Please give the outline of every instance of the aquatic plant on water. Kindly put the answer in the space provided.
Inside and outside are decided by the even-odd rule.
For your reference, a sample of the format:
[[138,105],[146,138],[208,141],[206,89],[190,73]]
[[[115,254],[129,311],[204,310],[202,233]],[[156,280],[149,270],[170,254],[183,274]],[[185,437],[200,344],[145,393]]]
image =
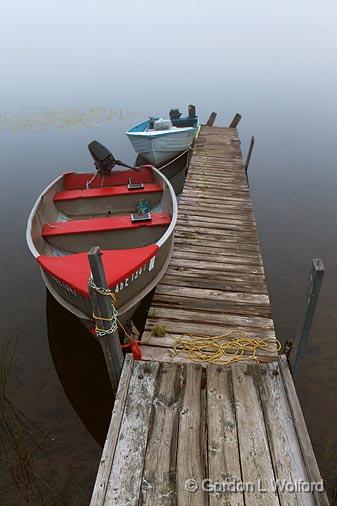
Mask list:
[[0,491],[0,504],[7,504],[11,497],[20,498],[20,504],[52,505],[66,506],[71,504],[70,491],[71,482],[69,481],[60,491],[56,485],[52,484],[37,473],[34,464],[35,458],[40,457],[44,444],[49,438],[48,432],[43,431],[18,408],[12,401],[8,392],[9,383],[13,370],[17,346],[4,342],[0,352],[0,466],[3,472],[8,478],[8,482]]

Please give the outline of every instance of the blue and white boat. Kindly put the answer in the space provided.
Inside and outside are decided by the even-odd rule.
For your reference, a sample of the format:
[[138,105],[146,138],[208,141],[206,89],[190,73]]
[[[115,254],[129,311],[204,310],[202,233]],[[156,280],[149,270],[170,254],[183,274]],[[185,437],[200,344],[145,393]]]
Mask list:
[[178,109],[172,109],[169,115],[170,119],[154,118],[150,117],[148,120],[128,130],[127,135],[136,152],[141,155],[150,163],[158,168],[167,162],[173,159],[188,148],[193,142],[199,127],[199,119],[195,112],[195,106],[189,106],[189,113],[187,117],[182,117]]

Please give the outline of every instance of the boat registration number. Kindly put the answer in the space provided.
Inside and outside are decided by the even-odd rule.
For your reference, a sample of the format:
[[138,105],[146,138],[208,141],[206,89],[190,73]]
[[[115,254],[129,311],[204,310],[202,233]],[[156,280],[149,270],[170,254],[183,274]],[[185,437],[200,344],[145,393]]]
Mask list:
[[143,266],[138,269],[128,277],[121,281],[116,285],[114,289],[115,293],[118,293],[123,290],[140,277],[143,273],[147,271],[150,272],[154,267],[155,261],[155,257],[152,257],[149,262],[149,263],[144,264]]

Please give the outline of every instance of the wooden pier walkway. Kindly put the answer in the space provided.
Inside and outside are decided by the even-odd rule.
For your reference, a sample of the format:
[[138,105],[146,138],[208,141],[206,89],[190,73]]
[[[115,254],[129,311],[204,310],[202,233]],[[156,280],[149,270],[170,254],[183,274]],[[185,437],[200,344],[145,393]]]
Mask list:
[[[171,356],[170,350],[177,338],[190,334],[217,335],[235,330],[237,336],[252,338],[275,338],[274,327],[271,314],[253,209],[241,154],[240,143],[236,129],[231,128],[203,127],[196,143],[183,193],[180,200],[178,220],[175,233],[175,250],[167,272],[157,287],[142,340],[142,353],[145,360],[169,360]],[[153,329],[161,324],[167,332],[163,337],[154,335]],[[275,344],[270,353],[267,357],[276,357]]]
[[[135,362],[129,355],[125,362],[109,429],[90,505],[197,505],[253,506],[278,505],[329,505],[325,492],[320,492],[321,478],[285,357],[278,357],[277,347],[250,195],[246,180],[237,131],[232,128],[202,127],[194,149],[183,194],[180,201],[174,253],[168,270],[156,289],[141,345],[143,360]],[[225,364],[194,363],[187,351],[172,355],[172,349],[184,340],[195,342],[198,336],[216,336],[228,333],[228,341],[235,338],[245,339],[247,343],[268,339],[268,346],[261,346],[255,351],[259,361],[250,359],[251,352],[247,345],[240,362]],[[203,351],[205,361],[212,351],[209,339]]]

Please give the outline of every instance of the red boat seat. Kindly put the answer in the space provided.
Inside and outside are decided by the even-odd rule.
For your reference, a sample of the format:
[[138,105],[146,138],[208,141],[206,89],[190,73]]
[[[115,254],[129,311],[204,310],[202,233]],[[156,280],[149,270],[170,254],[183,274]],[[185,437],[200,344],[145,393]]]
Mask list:
[[[151,165],[144,165],[137,170],[115,171],[113,170],[110,176],[104,176],[104,185],[108,186],[121,185],[128,185],[128,180],[130,177],[133,183],[154,183],[154,176]],[[98,173],[93,180],[94,173],[81,173],[73,172],[64,174],[63,182],[64,190],[68,191],[85,189],[87,182],[92,181],[90,184],[90,188],[101,188],[102,178]]]
[[[61,257],[56,257],[41,255],[36,259],[43,270],[50,275],[55,277],[60,281],[68,285],[78,293],[87,298],[89,297],[88,284],[90,269],[87,252],[84,252]],[[144,247],[122,250],[102,250],[102,259],[108,287],[112,288],[121,281],[125,280],[138,270],[147,264],[150,260],[155,255],[159,248],[155,243]]]
[[109,187],[95,188],[75,190],[63,191],[56,193],[54,197],[54,202],[61,202],[81,199],[105,197],[109,196],[113,197],[119,195],[141,194],[144,195],[150,193],[158,192],[162,192],[163,188],[160,184],[152,183],[145,183],[144,188],[132,190],[129,190],[127,185],[113,186]]
[[61,221],[45,224],[42,230],[42,236],[45,238],[62,235],[100,232],[113,231],[129,229],[134,229],[142,227],[168,226],[171,222],[171,217],[169,213],[165,212],[160,212],[156,213],[151,213],[151,220],[147,221],[131,222],[131,215],[121,215],[97,218],[78,220]]

